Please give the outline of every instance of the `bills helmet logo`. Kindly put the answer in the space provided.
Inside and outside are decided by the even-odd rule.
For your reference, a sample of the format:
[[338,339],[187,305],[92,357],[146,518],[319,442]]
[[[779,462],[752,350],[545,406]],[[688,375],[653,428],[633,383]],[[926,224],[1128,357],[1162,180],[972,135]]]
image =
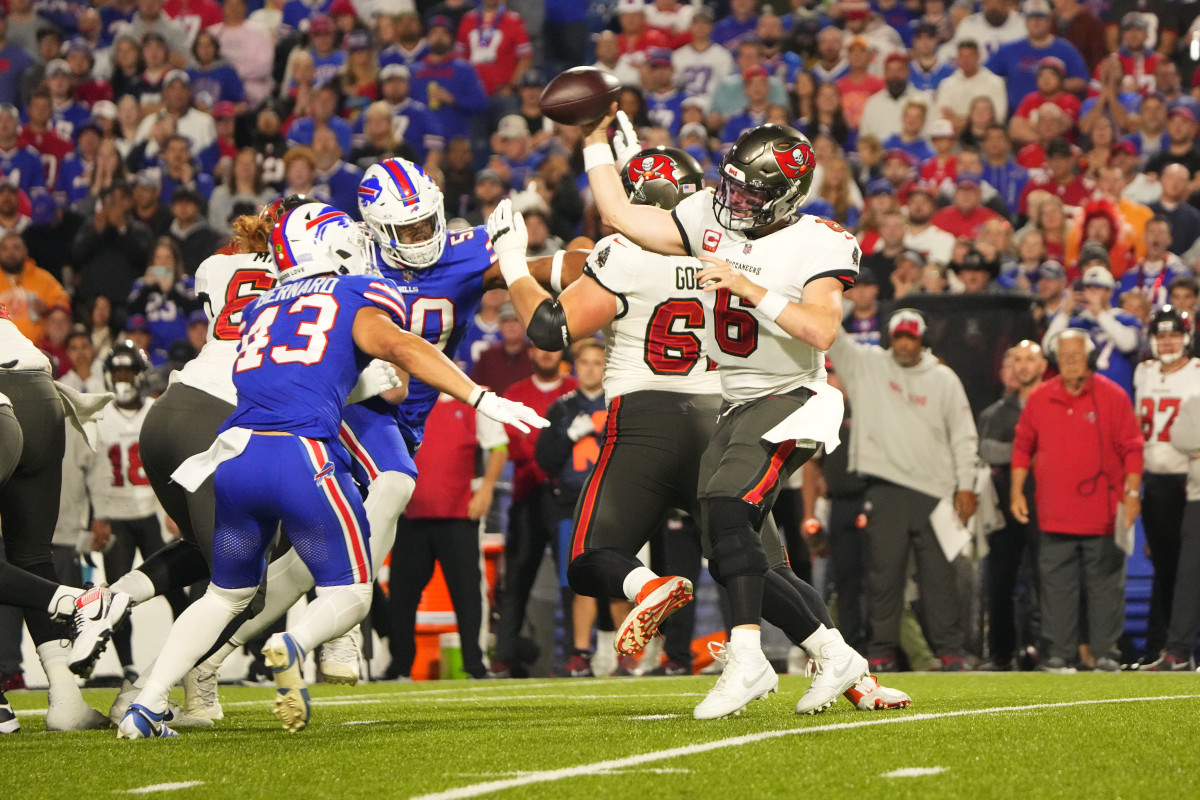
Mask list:
[[783,174],[790,179],[798,179],[811,172],[815,165],[815,155],[811,147],[806,143],[801,142],[790,146],[777,144],[772,146],[772,153]]
[[379,197],[382,191],[378,177],[369,177],[361,183],[358,189],[358,195],[360,202],[366,205],[373,204]]
[[664,155],[658,154],[632,160],[628,166],[630,182],[637,186],[643,182],[659,179],[665,180],[678,187],[678,181],[675,175],[675,167],[672,161]]

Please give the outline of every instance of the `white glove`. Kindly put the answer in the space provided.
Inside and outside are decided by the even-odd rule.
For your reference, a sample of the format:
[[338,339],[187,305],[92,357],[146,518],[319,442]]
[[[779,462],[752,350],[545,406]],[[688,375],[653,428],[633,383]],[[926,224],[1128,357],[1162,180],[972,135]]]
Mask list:
[[510,286],[521,278],[530,276],[525,258],[528,245],[528,235],[522,215],[514,211],[511,200],[506,198],[500,201],[496,208],[489,217],[486,225],[493,249],[497,256],[501,272],[506,282]]
[[78,555],[85,556],[92,552],[92,547],[94,536],[90,530],[83,529],[78,532],[75,548]]
[[393,389],[399,388],[403,385],[391,363],[378,359],[373,359],[361,373],[347,400],[348,404],[361,402]]
[[503,398],[478,386],[470,396],[469,403],[481,413],[498,422],[512,426],[524,433],[529,433],[532,428],[544,428],[550,425],[548,421],[523,404]]
[[613,138],[613,146],[615,153],[615,160],[618,171],[624,170],[628,163],[642,148],[635,129],[624,111],[618,111],[615,116],[616,131]]
[[579,414],[572,422],[567,431],[568,438],[573,442],[577,442],[586,437],[595,433],[595,427],[590,415],[584,414]]

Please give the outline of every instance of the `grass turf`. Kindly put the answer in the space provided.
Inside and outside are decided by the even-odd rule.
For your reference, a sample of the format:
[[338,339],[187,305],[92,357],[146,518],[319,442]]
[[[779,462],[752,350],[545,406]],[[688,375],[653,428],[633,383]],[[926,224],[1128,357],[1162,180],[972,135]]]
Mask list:
[[[888,676],[887,683],[912,693],[916,707],[906,711],[862,713],[843,701],[818,717],[796,717],[791,710],[808,681],[781,675],[780,694],[753,704],[737,718],[702,723],[691,720],[691,710],[713,683],[712,677],[395,684],[314,688],[314,721],[300,734],[285,733],[269,711],[273,690],[221,687],[226,717],[215,729],[185,729],[172,741],[117,741],[114,731],[47,734],[38,710],[46,704],[44,692],[9,693],[24,728],[20,734],[0,737],[0,798],[17,800],[106,796],[156,784],[202,782],[161,795],[181,798],[358,798],[415,797],[484,783],[767,732],[818,730],[601,769],[471,796],[558,798],[794,797],[813,793],[825,798],[1200,797],[1200,675],[1101,674],[921,674]],[[923,715],[1070,702],[1171,696],[1180,699],[1090,704],[927,718]],[[104,711],[116,691],[88,690],[84,696]],[[888,778],[885,773],[910,768],[943,768],[938,774]],[[630,719],[649,715],[678,715],[660,719]]]

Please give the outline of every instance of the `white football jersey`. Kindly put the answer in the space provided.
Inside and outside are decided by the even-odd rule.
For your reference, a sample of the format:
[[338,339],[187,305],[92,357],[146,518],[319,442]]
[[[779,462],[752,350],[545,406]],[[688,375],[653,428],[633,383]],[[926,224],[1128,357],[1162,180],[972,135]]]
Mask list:
[[1145,442],[1144,446],[1145,472],[1159,474],[1184,474],[1188,473],[1189,457],[1171,446],[1171,428],[1183,402],[1200,394],[1200,359],[1192,357],[1184,367],[1164,375],[1161,362],[1154,360],[1142,362],[1135,368],[1134,381],[1136,408]]
[[[817,278],[834,277],[851,287],[858,272],[861,254],[855,237],[834,222],[806,214],[788,226],[756,240],[739,231],[728,230],[718,223],[713,208],[713,193],[706,191],[683,200],[672,212],[691,256],[716,256],[744,273],[756,284],[777,292],[792,302],[802,302],[804,286]],[[826,380],[823,352],[790,335],[751,306],[725,290],[702,294],[706,310],[707,351],[718,364],[723,396],[730,402],[744,402],[774,393],[785,393],[805,383]]]
[[51,371],[51,365],[48,357],[27,338],[21,332],[9,318],[8,313],[3,304],[0,304],[0,368],[19,370],[36,370]]
[[95,518],[124,520],[136,519],[155,515],[157,508],[156,497],[144,470],[140,456],[139,439],[144,420],[153,403],[153,399],[146,399],[137,411],[127,410],[110,403],[97,421],[97,438],[88,468],[87,486]]
[[243,310],[256,298],[276,285],[277,269],[271,253],[212,255],[201,263],[195,277],[195,292],[204,296],[209,322],[206,342],[197,357],[185,365],[174,380],[212,395],[233,405],[237,403],[236,391],[232,380],[233,365],[237,355]]
[[664,255],[646,252],[621,235],[612,235],[598,242],[587,259],[583,272],[617,297],[622,310],[604,330],[606,353],[604,388],[608,403],[620,395],[640,390],[653,390],[694,394],[715,394],[720,391],[720,380],[708,357],[704,337],[704,309],[695,276],[704,266],[694,258]]

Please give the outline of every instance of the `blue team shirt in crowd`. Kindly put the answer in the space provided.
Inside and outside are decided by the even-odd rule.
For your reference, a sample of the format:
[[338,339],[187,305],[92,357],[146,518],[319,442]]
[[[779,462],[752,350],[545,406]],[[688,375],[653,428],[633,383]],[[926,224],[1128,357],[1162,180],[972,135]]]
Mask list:
[[[292,145],[300,145],[311,146],[315,127],[313,117],[307,116],[294,120],[287,132],[287,140]],[[328,121],[328,126],[336,136],[344,158],[352,151],[352,130],[349,122],[338,116],[334,116]]]
[[[1069,320],[1068,327],[1086,330],[1095,345],[1097,357],[1096,371],[1120,385],[1132,397],[1133,395],[1133,371],[1139,359],[1140,346],[1127,353],[1119,351],[1108,335],[1090,315],[1076,315]],[[1143,324],[1137,317],[1125,312],[1117,310],[1113,312],[1118,322],[1141,333]]]
[[981,175],[984,181],[995,189],[1009,210],[1014,213],[1017,208],[1020,196],[1029,178],[1028,170],[1010,159],[1003,164],[998,166],[984,160]]
[[1169,286],[1176,278],[1191,277],[1194,275],[1175,254],[1168,254],[1167,261],[1156,274],[1148,274],[1143,262],[1125,271],[1119,279],[1113,293],[1113,306],[1118,306],[1122,295],[1127,291],[1136,290],[1148,299],[1155,310],[1169,303]]
[[[449,356],[454,356],[484,292],[483,275],[494,261],[494,254],[485,227],[479,226],[468,230],[448,231],[444,252],[436,265],[421,270],[397,269],[384,260],[377,247],[371,246],[372,261],[386,277],[391,279],[405,297],[408,314],[407,330],[424,338]],[[423,438],[425,421],[440,392],[416,378],[410,378],[407,400],[396,411],[402,433],[414,452]]]
[[314,178],[313,195],[327,201],[331,205],[339,209],[345,209],[347,214],[356,220],[361,220],[361,213],[357,202],[359,182],[361,181],[363,173],[358,167],[340,160],[329,172],[318,172]]
[[1087,82],[1090,75],[1079,51],[1070,42],[1056,36],[1046,48],[1036,48],[1024,39],[1011,42],[1001,46],[987,61],[986,67],[1007,82],[1008,108],[1015,111],[1023,98],[1037,89],[1036,83],[1037,63],[1045,57],[1058,57],[1065,65],[1068,78],[1079,78]]
[[328,14],[334,0],[319,0],[315,3],[308,3],[301,0],[289,0],[283,5],[282,16],[282,24],[296,30],[301,30],[312,16],[318,13]]
[[57,177],[55,191],[66,198],[64,207],[71,208],[76,203],[86,198],[90,191],[90,178],[88,174],[89,164],[79,157],[77,153],[70,153],[62,160]]
[[492,323],[481,323],[477,314],[472,316],[461,341],[454,355],[454,360],[466,374],[470,374],[480,355],[491,346],[502,341],[498,322]]
[[[441,151],[444,147],[444,139],[440,125],[435,117],[425,104],[412,98],[407,98],[403,101],[391,107],[394,131],[397,139],[403,141],[411,146],[416,154],[416,163],[420,164],[424,162],[430,149]],[[363,133],[365,122],[365,114],[356,118],[352,129],[355,141],[360,143],[365,140]]]
[[[489,101],[480,79],[472,66],[462,59],[452,59],[435,63],[427,60],[418,63],[411,68],[411,96],[430,107],[447,140],[459,136],[470,137],[472,117],[487,110]],[[429,87],[430,83],[437,83],[455,98],[454,105],[433,109],[429,97]]]
[[22,147],[18,146],[8,151],[0,150],[0,171],[3,175],[5,181],[17,186],[28,194],[36,188],[44,187],[45,177],[44,167],[37,151],[30,147]]
[[882,143],[885,150],[899,149],[913,156],[919,164],[929,159],[937,155],[930,145],[922,137],[906,143],[899,134],[891,134]]
[[682,115],[683,103],[687,96],[683,92],[672,90],[662,94],[649,92],[645,96],[646,111],[649,118],[654,124],[668,129],[672,137],[677,137],[682,124]]
[[191,87],[194,98],[211,108],[219,102],[225,101],[239,103],[245,100],[244,85],[234,68],[225,62],[218,62],[207,69],[189,68],[187,72],[191,79]]
[[354,342],[352,332],[357,312],[364,307],[382,308],[401,326],[405,321],[404,299],[389,280],[373,276],[329,276],[304,279],[282,284],[254,300],[243,313],[243,335],[233,373],[238,399],[237,408],[222,426],[222,431],[235,426],[264,431],[282,431],[313,439],[331,441],[337,438],[345,401],[371,357],[361,351]]

